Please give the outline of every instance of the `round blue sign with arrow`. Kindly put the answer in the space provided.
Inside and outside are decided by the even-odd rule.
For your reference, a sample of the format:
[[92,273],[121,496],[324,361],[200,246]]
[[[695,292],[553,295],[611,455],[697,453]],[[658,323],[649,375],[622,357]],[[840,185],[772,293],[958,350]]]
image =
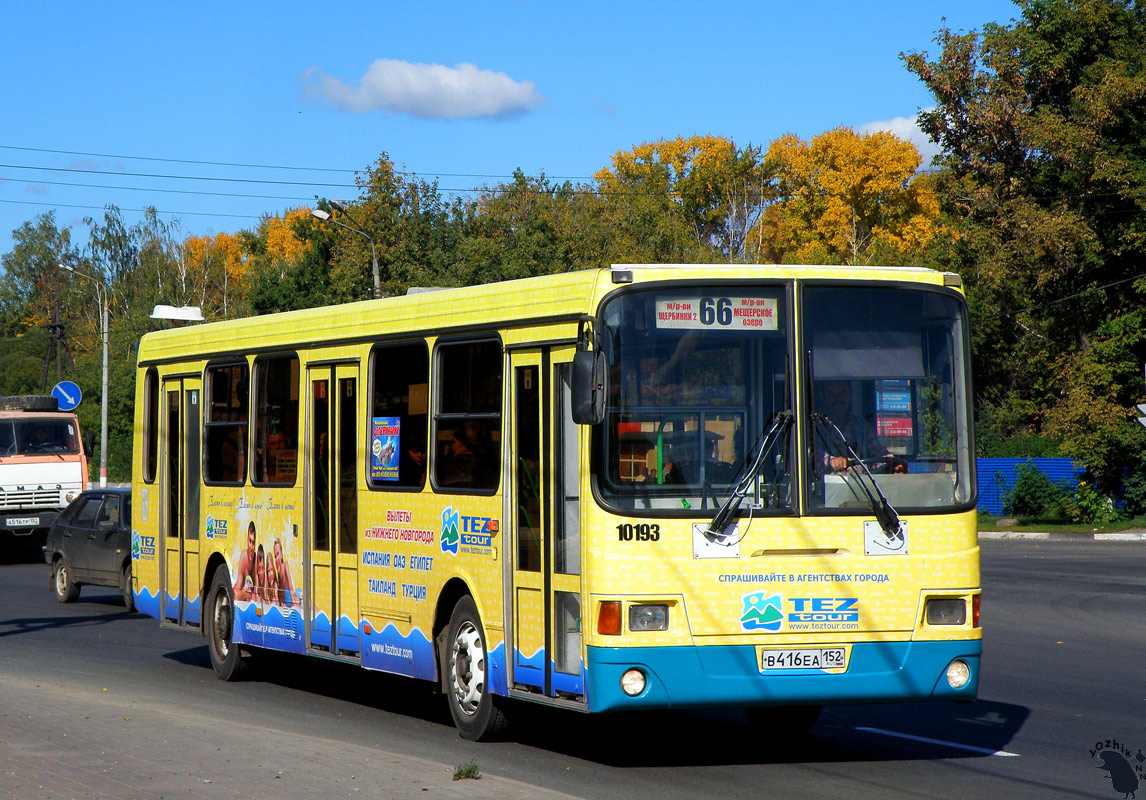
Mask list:
[[78,385],[71,381],[61,381],[54,386],[50,394],[58,400],[58,406],[61,411],[70,411],[76,408],[80,403],[82,399],[82,393]]

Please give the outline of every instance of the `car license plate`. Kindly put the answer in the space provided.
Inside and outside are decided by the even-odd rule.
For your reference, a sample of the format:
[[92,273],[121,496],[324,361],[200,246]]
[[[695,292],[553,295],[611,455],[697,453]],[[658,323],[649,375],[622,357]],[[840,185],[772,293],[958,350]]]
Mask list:
[[40,521],[40,517],[24,517],[20,518],[7,518],[6,523],[7,527],[34,527],[39,525]]
[[846,651],[844,647],[824,647],[822,648],[794,649],[762,649],[760,653],[760,671],[816,669],[844,669],[846,665]]

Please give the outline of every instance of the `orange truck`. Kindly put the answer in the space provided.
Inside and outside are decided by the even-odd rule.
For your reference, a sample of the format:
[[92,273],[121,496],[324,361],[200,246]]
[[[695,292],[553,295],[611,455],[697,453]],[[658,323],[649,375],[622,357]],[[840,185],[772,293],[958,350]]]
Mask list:
[[87,458],[92,446],[82,438],[78,418],[72,413],[59,411],[56,397],[37,395],[0,397],[0,552],[6,553],[24,549],[38,552],[44,543],[47,531],[61,511],[84,490],[89,487]]

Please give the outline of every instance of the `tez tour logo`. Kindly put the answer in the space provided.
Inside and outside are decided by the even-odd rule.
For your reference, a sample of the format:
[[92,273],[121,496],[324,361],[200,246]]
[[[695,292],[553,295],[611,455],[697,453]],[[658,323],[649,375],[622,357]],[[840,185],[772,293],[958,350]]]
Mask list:
[[454,555],[458,554],[460,538],[459,523],[459,512],[448,506],[443,509],[441,517],[441,530],[440,543],[442,552]]
[[782,599],[779,594],[766,595],[762,593],[753,593],[742,597],[743,607],[740,622],[742,629],[748,631],[756,630],[773,632],[779,631],[783,624]]

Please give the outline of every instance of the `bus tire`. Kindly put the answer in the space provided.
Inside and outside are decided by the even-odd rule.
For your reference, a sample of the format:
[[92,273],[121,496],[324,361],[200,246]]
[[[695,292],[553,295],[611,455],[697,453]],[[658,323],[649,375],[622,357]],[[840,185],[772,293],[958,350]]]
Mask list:
[[59,410],[56,397],[49,395],[23,395],[19,396],[6,396],[0,397],[0,410],[45,411],[50,411],[54,412]]
[[803,733],[812,727],[818,719],[822,711],[822,705],[800,705],[798,706],[774,706],[750,707],[745,709],[751,723],[770,738],[778,739],[791,734]]
[[133,589],[132,566],[130,561],[124,565],[121,577],[121,590],[126,610],[130,613],[135,610],[135,601]]
[[220,564],[213,576],[206,600],[204,622],[205,631],[211,663],[218,677],[226,682],[240,679],[246,672],[247,666],[240,647],[233,640],[233,629],[235,621],[235,605],[228,570],[225,564]]
[[70,603],[75,602],[79,595],[80,589],[73,579],[70,565],[66,559],[61,557],[55,566],[54,577],[54,589],[57,601],[61,603]]
[[473,741],[487,741],[501,736],[509,726],[504,713],[490,690],[488,655],[484,630],[473,599],[467,594],[459,600],[452,613],[446,641],[445,670],[444,680],[448,705],[455,725],[463,738]]

